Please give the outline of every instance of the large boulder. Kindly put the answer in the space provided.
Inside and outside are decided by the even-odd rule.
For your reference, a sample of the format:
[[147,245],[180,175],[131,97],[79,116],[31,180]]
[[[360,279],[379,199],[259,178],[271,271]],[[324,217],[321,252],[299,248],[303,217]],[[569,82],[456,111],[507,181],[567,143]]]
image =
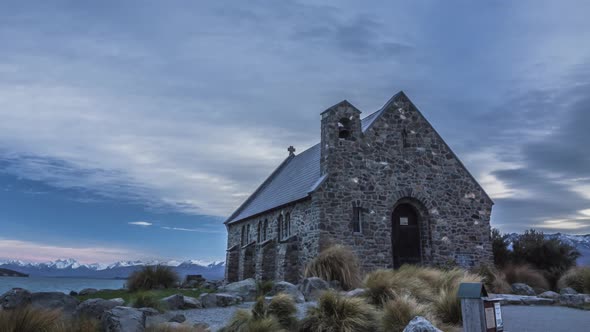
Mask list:
[[412,319],[404,329],[403,332],[443,332],[437,328],[425,318],[421,316],[417,316]]
[[45,309],[59,309],[63,312],[68,315],[72,315],[75,311],[80,302],[77,299],[71,296],[65,294],[61,292],[38,292],[32,294],[31,301],[32,306],[35,307]]
[[533,288],[526,284],[522,283],[515,283],[511,285],[513,293],[519,295],[535,296],[536,294]]
[[185,315],[181,314],[175,314],[167,321],[172,322],[182,323],[186,321],[186,319]]
[[105,312],[119,306],[119,303],[116,301],[107,300],[103,299],[89,299],[79,304],[75,311],[75,315],[79,317],[85,317],[92,318],[100,320]]
[[20,308],[31,304],[32,298],[32,294],[28,291],[24,289],[20,288],[13,288],[0,296],[0,309],[9,310]]
[[174,310],[195,309],[202,308],[202,304],[199,300],[191,297],[184,296],[181,294],[176,294],[159,300],[165,305],[167,309]]
[[232,294],[218,293],[207,293],[205,294],[201,294],[199,300],[204,308],[221,307],[225,307],[234,305],[238,304],[242,302],[242,298],[238,296]]
[[568,287],[560,289],[560,295],[574,295],[578,294],[578,292],[572,288]]
[[320,278],[314,277],[304,279],[301,285],[301,291],[304,296],[306,301],[314,301],[318,299],[322,292],[327,290],[330,288],[328,282],[327,282]]
[[279,293],[285,293],[291,296],[296,303],[301,303],[305,302],[305,298],[302,293],[297,286],[285,281],[281,281],[274,284],[271,293],[268,295],[275,295]]
[[553,291],[546,291],[542,293],[538,296],[542,298],[555,299],[559,298],[559,294]]
[[119,306],[107,311],[103,314],[101,319],[102,327],[105,332],[141,332],[145,331],[146,316],[143,312],[137,309],[128,307]]
[[358,289],[351,290],[347,292],[345,292],[342,294],[346,297],[360,297],[364,296],[367,291],[366,289],[362,288],[356,288]]
[[155,316],[160,314],[161,313],[157,310],[153,308],[148,307],[144,307],[142,308],[138,308],[138,310],[142,311],[145,315],[147,317]]
[[565,294],[559,296],[558,300],[561,305],[563,305],[575,307],[580,307],[585,305],[590,304],[590,295],[580,294]]
[[219,288],[220,293],[226,293],[238,295],[245,301],[255,301],[257,294],[257,286],[256,282],[253,278],[250,278],[240,281],[228,284]]
[[79,293],[78,291],[78,295],[83,296],[91,295],[97,293],[98,291],[97,289],[91,288],[85,288],[87,289],[82,289]]

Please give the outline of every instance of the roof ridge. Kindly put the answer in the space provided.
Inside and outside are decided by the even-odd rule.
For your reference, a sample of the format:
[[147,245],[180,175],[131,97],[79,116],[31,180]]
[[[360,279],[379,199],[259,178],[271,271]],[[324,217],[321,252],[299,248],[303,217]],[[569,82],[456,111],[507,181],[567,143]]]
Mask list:
[[[226,224],[239,214],[257,195],[261,191],[262,191],[278,173],[282,168],[287,165],[289,161],[293,160],[297,155],[293,154],[288,156],[266,179],[236,210],[228,217],[224,223]],[[301,153],[306,151],[306,150]]]

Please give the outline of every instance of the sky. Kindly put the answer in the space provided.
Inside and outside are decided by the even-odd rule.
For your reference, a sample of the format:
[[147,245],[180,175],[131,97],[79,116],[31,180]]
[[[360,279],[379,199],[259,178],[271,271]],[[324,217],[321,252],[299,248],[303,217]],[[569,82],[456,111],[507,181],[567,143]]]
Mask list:
[[41,2],[3,1],[0,20],[0,259],[43,261],[71,257],[86,263],[139,259],[183,259],[224,260],[226,237],[223,221],[288,154],[287,147],[293,144],[299,153],[319,141],[320,112],[345,98],[367,115],[381,107],[394,94],[402,89],[425,115],[495,201],[491,224],[504,232],[519,232],[533,227],[546,232],[590,233],[590,19],[590,2],[582,1],[218,1],[47,1]]

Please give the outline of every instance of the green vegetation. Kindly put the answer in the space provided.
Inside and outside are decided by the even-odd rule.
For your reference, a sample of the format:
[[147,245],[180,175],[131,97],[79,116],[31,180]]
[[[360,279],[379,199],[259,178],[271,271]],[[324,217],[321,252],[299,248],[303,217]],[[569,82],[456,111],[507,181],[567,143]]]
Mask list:
[[510,284],[517,283],[523,283],[529,285],[535,289],[544,290],[549,290],[550,288],[549,282],[543,273],[537,269],[529,265],[517,265],[509,264],[501,270],[505,276],[505,280]]
[[149,291],[133,292],[125,289],[115,290],[101,290],[93,294],[82,296],[79,295],[75,297],[81,301],[94,298],[109,299],[121,298],[124,299],[126,304],[132,304],[136,302],[138,297],[149,297],[157,299],[161,299],[176,294],[181,294],[185,296],[198,298],[200,294],[210,292],[210,290],[198,289],[182,289],[168,288],[170,289],[150,290]]
[[296,331],[297,325],[297,321],[294,315],[296,311],[295,304],[291,297],[285,294],[278,294],[271,302],[268,306],[264,303],[264,297],[259,297],[251,311],[242,309],[238,310],[227,325],[219,331],[221,332],[255,332]]
[[562,275],[558,282],[558,287],[561,288],[570,287],[578,292],[587,294],[590,293],[590,267],[576,267],[572,268]]
[[307,265],[304,273],[305,277],[318,277],[324,280],[330,281],[334,280],[338,281],[344,290],[350,290],[358,287],[360,283],[360,271],[357,258],[349,248],[339,245],[335,245],[324,250]]
[[180,279],[178,275],[171,267],[160,265],[154,266],[146,266],[132,273],[129,277],[126,286],[130,291],[147,290],[167,288],[171,288],[178,284]]
[[402,332],[409,322],[416,316],[423,316],[436,326],[438,325],[436,318],[430,314],[430,308],[426,305],[419,303],[415,298],[408,294],[404,294],[386,302],[383,306],[383,316],[381,324],[383,331]]
[[310,307],[306,316],[301,323],[300,331],[305,332],[326,332],[349,331],[374,331],[377,327],[376,308],[367,303],[364,299],[352,297],[353,298],[344,297],[333,291],[329,291],[322,294],[318,302],[317,307]]
[[271,280],[267,280],[263,281],[260,281],[256,283],[257,296],[264,296],[272,291],[272,290],[274,286],[274,282]]
[[166,307],[161,301],[162,297],[158,297],[152,294],[138,293],[135,297],[131,303],[133,307],[138,308],[145,308],[147,307],[155,309],[161,312],[165,311]]
[[0,311],[0,330],[3,332],[37,332],[41,331],[46,332],[87,332],[98,331],[99,327],[99,322],[95,320],[85,319],[70,319],[63,316],[60,310],[56,310],[38,309],[36,308],[28,307],[15,310],[10,310]]

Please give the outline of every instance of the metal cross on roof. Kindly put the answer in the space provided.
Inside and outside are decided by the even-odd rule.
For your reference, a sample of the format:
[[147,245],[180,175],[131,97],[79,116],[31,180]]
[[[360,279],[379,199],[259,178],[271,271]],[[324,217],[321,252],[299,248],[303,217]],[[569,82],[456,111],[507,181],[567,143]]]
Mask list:
[[297,150],[292,146],[289,146],[288,151],[290,156],[293,155],[295,154],[293,153]]

